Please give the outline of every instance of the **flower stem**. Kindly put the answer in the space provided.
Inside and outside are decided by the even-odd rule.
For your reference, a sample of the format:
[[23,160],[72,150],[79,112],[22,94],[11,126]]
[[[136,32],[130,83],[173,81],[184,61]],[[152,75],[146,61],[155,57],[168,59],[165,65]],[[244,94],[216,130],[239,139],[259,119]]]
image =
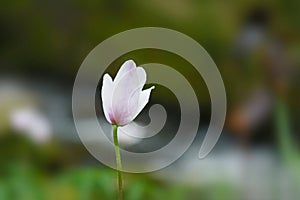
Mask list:
[[117,166],[118,182],[118,198],[119,200],[123,200],[123,187],[122,178],[122,174],[121,169],[122,171],[121,160],[120,151],[119,146],[117,133],[118,125],[113,125],[113,136],[115,148],[116,158]]

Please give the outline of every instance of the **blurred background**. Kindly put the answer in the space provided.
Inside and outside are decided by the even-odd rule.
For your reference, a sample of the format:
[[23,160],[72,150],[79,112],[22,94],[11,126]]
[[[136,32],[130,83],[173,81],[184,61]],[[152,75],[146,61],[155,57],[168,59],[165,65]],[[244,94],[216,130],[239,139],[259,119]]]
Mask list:
[[[73,83],[78,69],[84,59],[93,48],[108,37],[128,29],[147,26],[165,27],[179,31],[198,41],[207,51],[218,66],[225,84],[228,102],[228,109],[225,127],[220,139],[212,153],[203,160],[197,160],[197,154],[210,120],[210,100],[206,86],[199,74],[194,73],[192,66],[185,60],[171,53],[150,49],[134,51],[124,55],[111,64],[107,71],[114,76],[122,63],[128,59],[134,59],[138,65],[151,62],[164,63],[181,72],[189,80],[197,94],[201,111],[201,118],[198,135],[192,146],[180,159],[170,166],[157,172],[142,174],[125,174],[125,199],[132,200],[147,199],[234,200],[271,200],[275,199],[294,200],[300,198],[300,126],[299,122],[300,116],[300,22],[300,1],[246,0],[216,1],[176,0],[168,1],[150,0],[146,1],[130,0],[48,0],[42,1],[34,0],[2,1],[0,3],[0,172],[0,199],[116,199],[116,172],[103,165],[90,155],[79,140],[74,125],[71,108]],[[124,140],[124,148],[140,152],[158,149],[171,140],[178,127],[180,112],[176,98],[167,88],[157,86],[145,111],[137,120],[147,122],[147,110],[153,103],[159,103],[165,106],[168,116],[166,127],[152,139],[145,141]],[[88,124],[88,114],[83,112],[83,120]],[[104,120],[101,109],[98,113],[100,120]],[[97,101],[100,108],[100,97]]]

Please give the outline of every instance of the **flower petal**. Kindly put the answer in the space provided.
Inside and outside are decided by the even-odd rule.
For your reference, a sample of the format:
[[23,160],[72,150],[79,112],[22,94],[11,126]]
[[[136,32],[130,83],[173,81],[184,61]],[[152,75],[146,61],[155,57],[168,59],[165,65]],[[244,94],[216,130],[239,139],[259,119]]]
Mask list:
[[[133,87],[131,91],[127,94],[128,98],[127,106],[126,106],[128,110],[126,117],[126,121],[130,121],[129,122],[133,120],[132,117],[137,111],[136,111],[138,107],[137,107],[142,89],[146,81],[146,73],[144,69],[140,67],[139,66],[136,70],[137,79],[138,79],[136,83],[137,85],[134,87]],[[126,123],[127,125],[127,122]]]
[[125,74],[116,82],[114,82],[114,88],[112,96],[112,108],[115,121],[118,125],[123,125],[129,122],[130,121],[128,121],[133,112],[135,112],[137,103],[138,103],[139,96],[137,92],[140,91],[142,86],[140,84],[139,76],[136,67]]
[[136,68],[136,65],[134,61],[133,60],[129,60],[125,62],[124,62],[118,72],[114,80],[114,82],[116,82],[120,80],[127,72],[131,71],[131,70]]
[[131,117],[131,121],[135,119],[137,116],[142,110],[146,105],[148,103],[151,91],[156,87],[153,86],[145,90],[141,91],[138,102],[136,110]]
[[145,85],[146,81],[146,74],[145,70],[141,67],[137,67],[137,73],[139,81],[139,85],[142,87]]
[[111,77],[110,78],[109,74],[105,74],[103,78],[103,83],[102,87],[101,94],[103,109],[105,116],[108,122],[112,123],[112,96],[114,85],[114,84]]

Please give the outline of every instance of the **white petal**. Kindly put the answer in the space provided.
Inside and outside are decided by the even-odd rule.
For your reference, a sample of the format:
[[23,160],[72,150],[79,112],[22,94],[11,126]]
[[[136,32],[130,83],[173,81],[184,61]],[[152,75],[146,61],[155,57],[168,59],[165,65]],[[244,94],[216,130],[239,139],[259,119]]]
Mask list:
[[122,77],[118,82],[114,82],[114,89],[112,99],[112,105],[113,113],[115,121],[118,125],[124,125],[130,122],[130,121],[132,114],[136,112],[136,108],[138,104],[139,96],[139,92],[140,93],[143,86],[140,80],[143,76],[142,75],[142,70],[137,68],[134,68],[122,76]]
[[136,113],[138,108],[139,99],[142,91],[142,89],[146,81],[146,73],[144,69],[140,67],[139,67],[137,68],[136,69],[137,76],[138,78],[138,82],[136,87],[134,88],[132,88],[132,90],[128,97],[128,102],[127,106],[128,110],[128,114],[126,120],[124,119],[126,122],[126,124],[134,119],[133,117]]
[[136,71],[137,69],[138,80],[139,78],[139,84],[140,86],[144,86],[146,82],[146,74],[145,70],[141,67],[137,67]]
[[114,85],[111,77],[107,74],[105,74],[103,78],[103,83],[101,92],[102,104],[103,110],[106,118],[108,122],[112,123],[112,96]]
[[120,68],[114,80],[114,82],[118,82],[122,77],[123,76],[128,72],[131,71],[131,70],[136,68],[136,65],[134,61],[133,60],[129,60],[125,62],[124,62]]
[[145,90],[141,91],[138,102],[137,106],[136,111],[131,117],[131,120],[134,120],[137,116],[142,110],[145,107],[149,100],[150,94],[152,90],[152,89],[156,88],[153,86],[152,87]]

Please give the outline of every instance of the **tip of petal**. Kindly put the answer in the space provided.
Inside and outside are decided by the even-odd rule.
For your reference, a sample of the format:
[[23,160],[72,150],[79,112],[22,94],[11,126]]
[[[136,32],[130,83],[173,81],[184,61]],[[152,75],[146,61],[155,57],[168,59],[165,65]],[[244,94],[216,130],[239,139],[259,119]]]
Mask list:
[[131,64],[135,66],[136,66],[136,62],[135,64],[134,60],[130,59],[130,60],[125,61],[125,63]]
[[151,90],[155,89],[155,86],[151,86],[150,88],[147,88],[143,91],[147,90],[151,91]]
[[136,62],[135,64],[134,60],[129,60],[125,61],[122,65],[121,68],[124,67],[130,70],[131,69],[136,67]]
[[110,79],[108,80],[112,80],[111,76],[107,73],[103,76],[103,80]]
[[115,81],[117,82],[118,81],[126,74],[130,71],[135,69],[136,67],[136,63],[132,60],[128,60],[124,62],[117,73],[117,74],[114,80]]

